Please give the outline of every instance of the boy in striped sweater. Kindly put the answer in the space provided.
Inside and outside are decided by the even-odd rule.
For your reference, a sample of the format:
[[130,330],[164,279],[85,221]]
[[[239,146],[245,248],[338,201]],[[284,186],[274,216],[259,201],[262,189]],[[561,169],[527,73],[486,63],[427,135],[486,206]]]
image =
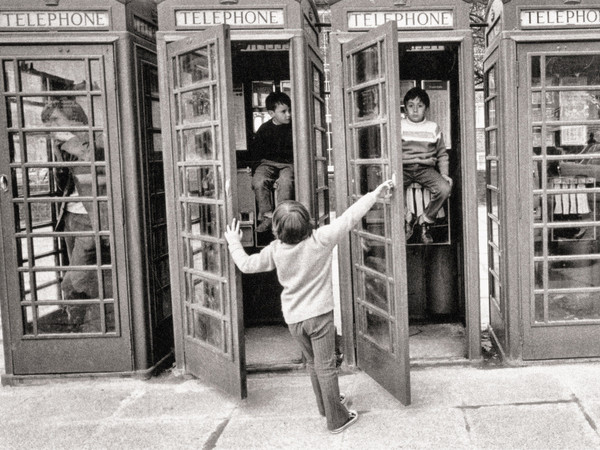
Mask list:
[[415,224],[419,224],[421,231],[421,240],[425,245],[433,242],[430,232],[430,227],[434,223],[438,212],[450,194],[452,186],[452,180],[449,176],[449,157],[440,128],[436,123],[426,119],[426,114],[430,105],[430,100],[427,92],[419,87],[409,89],[404,98],[404,103],[407,117],[402,119],[401,126],[404,188],[406,189],[411,183],[416,182],[429,190],[431,194],[431,199],[423,214],[418,217],[407,211],[405,225],[406,241],[412,236]]

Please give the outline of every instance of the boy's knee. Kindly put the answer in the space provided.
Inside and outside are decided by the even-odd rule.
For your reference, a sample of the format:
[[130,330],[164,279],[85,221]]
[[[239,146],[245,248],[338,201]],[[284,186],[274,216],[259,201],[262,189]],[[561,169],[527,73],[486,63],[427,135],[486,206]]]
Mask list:
[[451,193],[451,185],[445,180],[444,179],[442,184],[441,182],[439,187],[440,193],[440,195],[445,199],[449,197]]

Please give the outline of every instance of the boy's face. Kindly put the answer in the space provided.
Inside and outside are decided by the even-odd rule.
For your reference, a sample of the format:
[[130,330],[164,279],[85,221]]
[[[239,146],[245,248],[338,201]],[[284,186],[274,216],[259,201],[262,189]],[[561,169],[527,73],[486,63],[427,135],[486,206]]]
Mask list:
[[[55,109],[52,113],[49,119],[47,120],[46,125],[54,127],[65,127],[81,126],[82,124],[76,121],[67,118],[63,112],[59,109]],[[73,133],[65,131],[58,131],[51,134],[56,140],[60,141],[65,142],[69,140],[74,137]]]
[[275,125],[289,124],[291,120],[291,112],[290,108],[286,105],[282,104],[277,104],[274,110],[270,110],[268,111]]
[[420,122],[424,120],[427,108],[423,102],[418,97],[407,101],[405,107],[408,119],[414,122]]

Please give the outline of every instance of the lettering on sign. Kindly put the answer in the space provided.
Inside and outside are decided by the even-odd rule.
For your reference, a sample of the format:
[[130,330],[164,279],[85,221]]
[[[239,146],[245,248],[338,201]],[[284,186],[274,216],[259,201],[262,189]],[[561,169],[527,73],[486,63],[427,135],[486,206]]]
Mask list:
[[279,27],[285,25],[284,9],[238,9],[232,10],[180,10],[175,12],[175,22],[177,27],[204,27],[222,24],[228,24],[232,26],[247,27],[271,27],[275,26]]
[[390,11],[386,12],[382,11],[364,12],[349,12],[347,16],[348,22],[348,29],[353,30],[374,28],[390,21],[396,21],[398,29],[448,28],[454,28],[454,15],[452,10],[432,10],[430,11],[410,11],[396,12]]
[[144,20],[143,20],[136,16],[134,16],[133,25],[135,32],[140,35],[150,40],[155,40],[156,30],[157,32],[157,27],[154,25]]
[[600,8],[592,9],[571,9],[549,10],[521,10],[520,15],[520,22],[522,27],[560,27],[595,26],[600,25]]
[[110,17],[108,11],[6,11],[0,11],[0,29],[9,29],[13,30],[17,29],[34,28],[100,28],[107,29],[110,25]]

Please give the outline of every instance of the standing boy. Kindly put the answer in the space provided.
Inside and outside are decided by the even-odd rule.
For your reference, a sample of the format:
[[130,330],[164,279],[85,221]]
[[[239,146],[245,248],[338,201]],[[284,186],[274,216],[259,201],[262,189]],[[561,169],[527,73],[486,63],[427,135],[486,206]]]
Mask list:
[[272,189],[276,182],[278,202],[294,199],[293,138],[291,120],[291,100],[287,94],[280,92],[273,92],[266,97],[266,107],[271,119],[260,126],[255,136],[251,150],[251,158],[259,162],[254,172],[252,184],[258,202],[258,225],[256,231],[260,233],[267,231],[271,228],[273,210]]
[[433,242],[430,232],[430,226],[434,223],[438,212],[450,194],[453,181],[449,176],[449,158],[439,126],[435,123],[426,119],[426,114],[430,105],[430,99],[425,90],[416,87],[409,90],[404,97],[406,116],[401,122],[403,170],[404,186],[405,190],[413,182],[417,182],[430,191],[431,199],[423,213],[418,217],[408,211],[405,216],[406,220],[405,225],[406,241],[412,236],[415,223],[419,224],[421,231],[421,240],[425,245]]

